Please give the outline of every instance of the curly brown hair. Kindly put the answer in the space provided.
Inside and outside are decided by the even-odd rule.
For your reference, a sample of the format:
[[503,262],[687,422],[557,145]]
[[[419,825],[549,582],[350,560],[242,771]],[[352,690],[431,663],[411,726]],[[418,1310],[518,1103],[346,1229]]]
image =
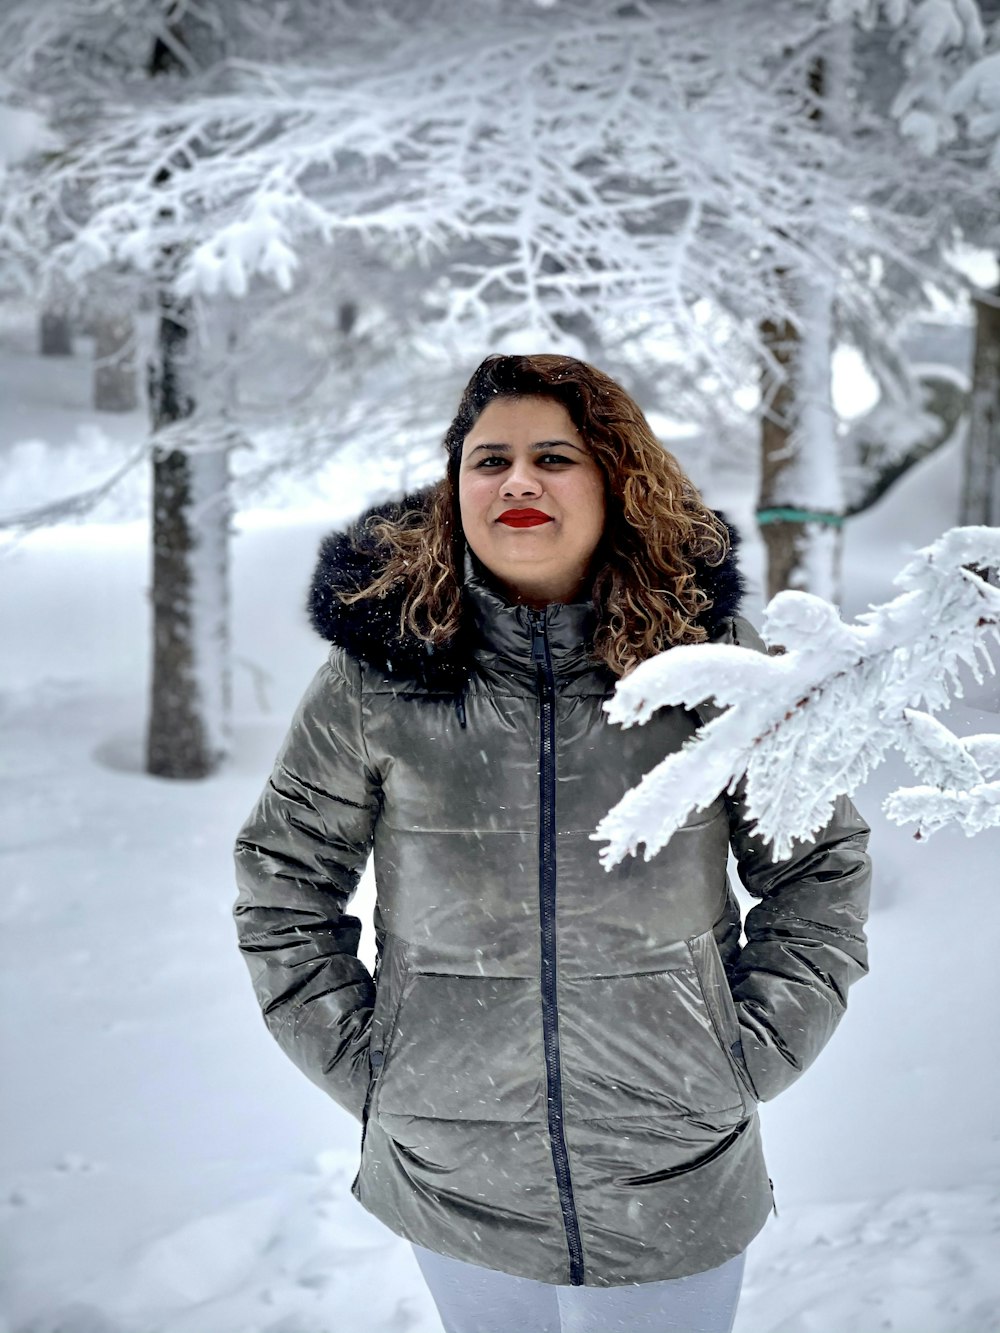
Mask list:
[[713,602],[696,581],[695,560],[718,566],[731,548],[726,526],[705,504],[673,456],[659,444],[638,405],[612,378],[583,361],[557,354],[491,355],[481,362],[465,388],[457,412],[443,439],[448,456],[447,474],[433,489],[427,509],[407,511],[394,520],[370,520],[369,530],[387,553],[381,573],[363,589],[339,595],[346,603],[383,595],[400,583],[407,584],[399,628],[437,646],[450,640],[461,627],[464,538],[460,517],[458,481],[463,441],[485,408],[498,398],[544,397],[563,404],[605,475],[607,525],[597,554],[592,596],[598,619],[592,654],[616,676],[623,676],[643,660],[671,646],[705,641],[707,633],[700,621]]

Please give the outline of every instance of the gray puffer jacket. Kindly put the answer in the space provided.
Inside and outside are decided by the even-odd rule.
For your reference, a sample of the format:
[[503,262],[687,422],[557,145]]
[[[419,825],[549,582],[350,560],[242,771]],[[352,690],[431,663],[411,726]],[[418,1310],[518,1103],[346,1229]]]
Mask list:
[[[848,986],[866,970],[867,827],[846,798],[823,833],[777,864],[750,834],[741,801],[720,795],[648,863],[634,857],[605,874],[590,835],[605,812],[658,761],[693,735],[699,719],[681,708],[665,708],[646,726],[625,730],[608,723],[602,707],[615,682],[587,657],[592,608],[554,604],[541,613],[505,603],[467,563],[464,634],[442,654],[398,636],[399,601],[392,598],[344,606],[334,594],[370,577],[376,557],[363,531],[326,542],[313,591],[313,620],[334,646],[301,702],[268,784],[237,841],[239,940],[269,1029],[297,1066],[362,1121],[361,1165],[353,1189],[360,1202],[398,1234],[448,1256],[552,1283],[608,1286],[678,1277],[716,1266],[745,1248],[772,1208],[754,1104],[780,1092],[813,1061],[843,1014]],[[705,623],[715,641],[762,645],[736,611],[741,586],[733,562],[698,575],[716,601]],[[357,958],[360,923],[345,910],[371,850],[377,885],[375,979]],[[762,900],[748,915],[741,948],[739,912],[725,873],[731,843],[747,890]]]

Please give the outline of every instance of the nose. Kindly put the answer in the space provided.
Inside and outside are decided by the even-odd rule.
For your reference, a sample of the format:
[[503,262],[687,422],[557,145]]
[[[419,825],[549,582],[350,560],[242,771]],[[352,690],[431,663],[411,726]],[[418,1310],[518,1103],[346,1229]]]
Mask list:
[[536,472],[528,460],[523,458],[514,460],[509,471],[504,479],[502,489],[502,496],[509,498],[516,498],[536,497],[540,495],[542,488]]

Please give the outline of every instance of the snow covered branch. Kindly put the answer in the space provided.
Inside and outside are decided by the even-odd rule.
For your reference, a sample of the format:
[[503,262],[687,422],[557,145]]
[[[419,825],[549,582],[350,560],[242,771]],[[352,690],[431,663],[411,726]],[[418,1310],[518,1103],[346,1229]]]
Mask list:
[[[584,1],[553,14],[536,6],[481,6],[475,23],[446,23],[442,3],[374,44],[337,25],[317,39],[312,64],[228,59],[182,94],[174,87],[128,89],[76,137],[68,125],[65,150],[36,165],[0,205],[0,252],[32,248],[76,278],[110,262],[149,269],[168,246],[179,256],[181,291],[243,295],[256,277],[286,289],[294,283],[306,241],[355,237],[423,259],[447,251],[455,261],[447,281],[434,291],[445,333],[522,330],[558,337],[560,316],[593,313],[625,320],[638,309],[655,310],[675,338],[701,356],[723,383],[737,388],[733,364],[693,312],[695,304],[729,312],[755,357],[761,319],[793,317],[776,276],[782,269],[824,273],[837,282],[841,301],[879,327],[883,321],[870,281],[845,281],[847,253],[871,252],[919,271],[961,185],[948,162],[907,166],[907,142],[863,127],[863,155],[810,114],[808,85],[787,69],[787,49],[822,38],[823,23],[801,3],[736,6],[722,53],[699,5],[633,6],[631,14]],[[69,191],[87,191],[87,213],[54,248],[37,241]],[[926,183],[919,208],[890,203],[904,178],[909,195]]]
[[747,811],[758,833],[779,858],[789,855],[794,840],[806,838],[826,824],[838,794],[855,792],[891,748],[900,751],[922,785],[893,792],[884,808],[894,821],[916,823],[919,837],[954,822],[968,835],[1000,824],[1000,736],[957,737],[932,716],[961,694],[960,669],[967,665],[978,683],[992,666],[987,650],[990,637],[1000,639],[1000,591],[980,574],[1000,566],[1000,529],[985,527],[954,528],[915,555],[894,580],[901,593],[846,625],[831,604],[807,593],[786,591],[773,598],[765,613],[764,641],[787,650],[773,658],[736,645],[680,646],[649,660],[620,682],[607,710],[612,720],[626,726],[646,722],[659,707],[678,704],[698,712],[706,722],[689,744],[660,763],[603,819],[593,837],[608,843],[600,858],[608,870],[643,843],[649,860],[692,815],[744,782]]

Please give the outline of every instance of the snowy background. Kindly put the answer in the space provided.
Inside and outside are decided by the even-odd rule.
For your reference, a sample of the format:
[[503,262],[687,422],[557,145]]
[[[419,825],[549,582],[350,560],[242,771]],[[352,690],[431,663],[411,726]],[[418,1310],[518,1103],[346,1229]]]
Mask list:
[[[359,1129],[286,1061],[264,1029],[234,937],[230,856],[234,834],[258,794],[294,706],[325,650],[306,625],[303,602],[318,541],[394,478],[349,456],[299,486],[284,482],[279,504],[240,515],[234,545],[235,753],[220,775],[198,783],[158,780],[140,772],[148,646],[148,534],[139,479],[106,520],[43,530],[4,549],[0,563],[2,770],[3,1078],[6,1129],[0,1141],[0,1328],[5,1333],[390,1333],[440,1333],[410,1250],[350,1199]],[[848,1017],[817,1067],[762,1114],[779,1211],[752,1248],[736,1333],[983,1333],[1000,1328],[1000,1141],[996,1110],[996,886],[1000,833],[969,840],[949,829],[921,845],[879,816],[881,798],[907,775],[887,765],[858,800],[873,829],[872,973],[853,993]],[[44,362],[33,353],[33,324],[10,319],[0,332],[0,435],[3,508],[52,497],[102,477],[144,433],[142,413],[111,417],[90,410],[86,340],[72,359]],[[891,596],[890,580],[910,552],[956,522],[959,463],[952,445],[913,469],[881,503],[846,527],[846,614]],[[762,558],[752,521],[755,478],[716,470],[705,490],[745,531],[744,570],[759,590]],[[993,682],[955,705],[948,721],[961,734],[999,729]],[[358,898],[371,962],[371,885]],[[842,364],[839,393],[865,394]],[[431,457],[407,460],[408,477],[436,466]]]

